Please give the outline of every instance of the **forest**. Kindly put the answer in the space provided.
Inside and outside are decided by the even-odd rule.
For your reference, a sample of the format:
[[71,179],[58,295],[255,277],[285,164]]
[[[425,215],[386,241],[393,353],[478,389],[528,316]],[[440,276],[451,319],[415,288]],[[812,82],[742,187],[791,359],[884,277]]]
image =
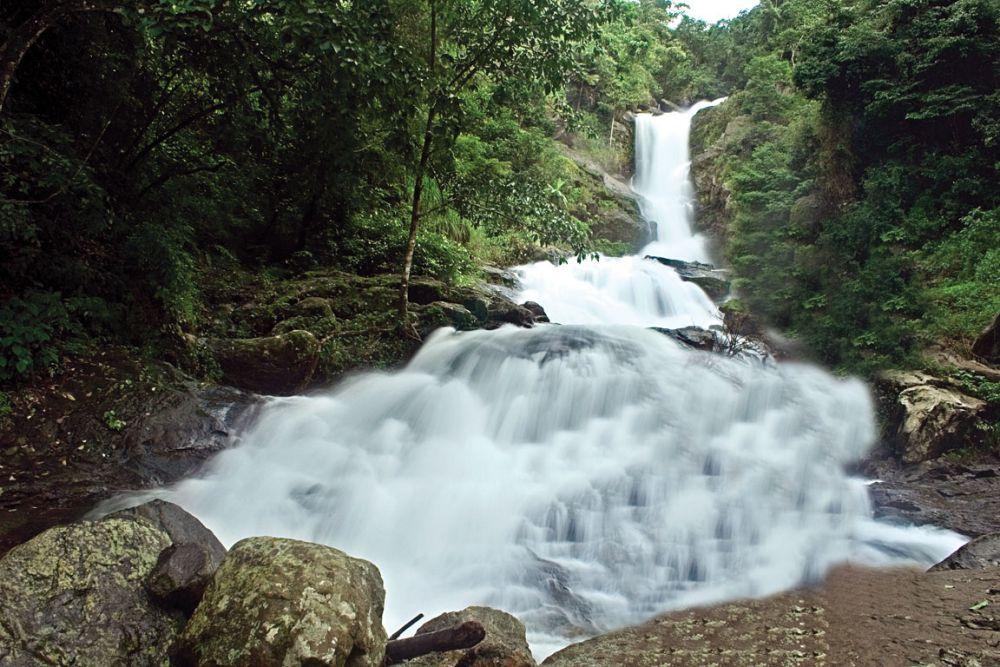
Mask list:
[[0,381],[8,384],[57,370],[63,357],[112,340],[156,352],[206,320],[218,282],[283,275],[325,265],[364,275],[411,272],[461,284],[487,264],[506,266],[530,258],[533,247],[553,246],[568,254],[623,251],[590,234],[586,191],[573,178],[552,139],[558,131],[575,131],[610,163],[628,161],[627,149],[604,144],[622,113],[664,98],[677,104],[731,95],[713,130],[717,136],[733,117],[744,117],[738,137],[729,136],[720,165],[731,217],[721,254],[734,267],[745,303],[829,364],[861,372],[915,362],[926,345],[942,344],[963,354],[1000,308],[1000,222],[998,218],[998,7],[990,0],[769,0],[741,16],[711,26],[681,15],[682,7],[666,0],[433,0],[155,1],[10,1],[0,9],[0,158],[4,178],[0,186]]

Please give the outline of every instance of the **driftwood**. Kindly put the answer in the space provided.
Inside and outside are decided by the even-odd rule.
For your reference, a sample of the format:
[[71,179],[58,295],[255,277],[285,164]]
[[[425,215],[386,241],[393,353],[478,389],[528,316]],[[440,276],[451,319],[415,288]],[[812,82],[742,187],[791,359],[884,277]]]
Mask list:
[[394,665],[418,657],[432,653],[444,652],[471,648],[479,643],[485,638],[486,634],[484,627],[477,621],[467,621],[456,626],[438,631],[420,634],[407,638],[387,641],[384,665]]
[[424,617],[424,613],[419,613],[395,632],[387,638],[391,641],[398,639],[403,633],[413,625]]

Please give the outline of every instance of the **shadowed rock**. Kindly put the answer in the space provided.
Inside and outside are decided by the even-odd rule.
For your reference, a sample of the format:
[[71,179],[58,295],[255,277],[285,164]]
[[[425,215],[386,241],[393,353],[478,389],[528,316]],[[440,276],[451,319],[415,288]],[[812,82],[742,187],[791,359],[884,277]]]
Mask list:
[[1000,533],[993,533],[978,538],[961,547],[942,561],[932,567],[929,571],[954,570],[962,570],[981,569],[995,567],[1000,567]]
[[698,285],[708,296],[717,301],[725,297],[730,291],[729,273],[722,269],[718,269],[711,265],[698,262],[691,262],[648,255],[644,259],[655,261],[674,269],[681,279]]

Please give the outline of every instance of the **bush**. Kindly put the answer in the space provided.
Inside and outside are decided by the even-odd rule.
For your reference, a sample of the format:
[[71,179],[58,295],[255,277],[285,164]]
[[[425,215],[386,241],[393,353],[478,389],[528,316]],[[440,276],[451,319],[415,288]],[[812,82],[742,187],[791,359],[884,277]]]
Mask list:
[[50,371],[57,365],[60,355],[59,338],[72,327],[69,314],[58,293],[35,293],[27,293],[23,298],[12,298],[0,308],[0,381],[7,382],[41,371]]

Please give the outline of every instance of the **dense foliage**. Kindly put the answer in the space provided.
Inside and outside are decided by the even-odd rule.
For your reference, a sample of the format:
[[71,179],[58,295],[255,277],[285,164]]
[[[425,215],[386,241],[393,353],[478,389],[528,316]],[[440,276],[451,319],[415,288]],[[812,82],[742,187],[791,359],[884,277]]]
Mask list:
[[513,263],[544,244],[581,252],[591,241],[586,220],[573,215],[586,197],[552,139],[565,98],[563,88],[577,73],[581,45],[600,54],[605,48],[602,28],[632,10],[625,0],[362,0],[357,2],[314,0],[136,0],[14,0],[0,8],[0,381],[52,367],[66,346],[98,339],[139,343],[178,339],[207,316],[204,288],[225,273],[272,274],[325,266],[366,274],[401,271],[411,223],[416,234],[415,272],[451,281],[468,279],[483,262]]
[[775,325],[799,336],[826,362],[858,370],[871,370],[902,362],[934,342],[963,354],[1000,308],[1000,192],[997,169],[1000,158],[1000,100],[996,87],[1000,64],[997,3],[986,0],[866,0],[817,2],[768,0],[727,27],[744,61],[738,90],[712,121],[717,136],[725,130],[722,174],[731,195],[731,225],[727,253],[738,274],[746,301]]

